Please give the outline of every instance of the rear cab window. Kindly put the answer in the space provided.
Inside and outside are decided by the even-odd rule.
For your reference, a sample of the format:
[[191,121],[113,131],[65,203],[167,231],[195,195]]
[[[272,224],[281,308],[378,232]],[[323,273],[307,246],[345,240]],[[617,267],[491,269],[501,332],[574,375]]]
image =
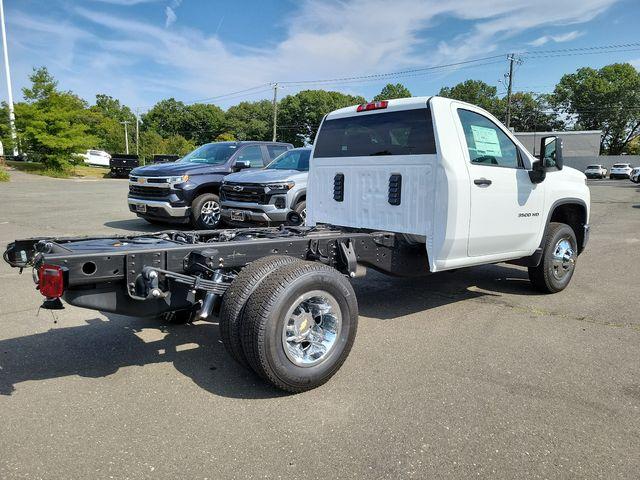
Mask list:
[[323,123],[315,143],[314,158],[379,156],[386,155],[405,155],[436,154],[436,148],[431,115],[429,107],[416,109],[360,114],[342,118],[326,119]]

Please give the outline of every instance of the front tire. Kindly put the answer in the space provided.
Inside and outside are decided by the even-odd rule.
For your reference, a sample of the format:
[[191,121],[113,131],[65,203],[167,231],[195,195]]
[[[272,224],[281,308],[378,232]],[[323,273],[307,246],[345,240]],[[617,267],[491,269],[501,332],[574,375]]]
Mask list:
[[192,204],[192,223],[195,228],[206,230],[210,230],[218,228],[221,224],[221,210],[219,196],[211,193],[206,193],[197,197]]
[[282,266],[265,278],[259,289],[252,294],[246,305],[242,339],[244,352],[251,367],[261,376],[276,387],[289,392],[301,392],[315,388],[325,383],[337,372],[348,356],[356,335],[358,319],[358,308],[354,291],[347,279],[333,268],[320,264],[303,261],[297,261],[289,265]]
[[549,226],[543,249],[543,256],[539,266],[528,268],[529,278],[534,288],[545,293],[555,293],[564,290],[568,285],[574,272],[577,259],[578,250],[576,237],[572,228],[566,224],[553,222]]
[[306,215],[307,217],[306,211],[307,213],[306,201],[301,201],[296,205],[294,209],[295,211],[299,216],[301,220],[301,221],[300,225],[305,226],[306,224]]

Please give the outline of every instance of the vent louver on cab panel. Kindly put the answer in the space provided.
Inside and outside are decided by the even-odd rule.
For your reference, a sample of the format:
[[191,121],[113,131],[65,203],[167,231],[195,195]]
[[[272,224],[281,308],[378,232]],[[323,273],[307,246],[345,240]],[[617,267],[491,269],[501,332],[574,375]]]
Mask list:
[[333,199],[338,202],[342,202],[344,199],[344,173],[337,173],[334,178]]
[[392,174],[389,179],[389,184],[388,203],[392,205],[401,205],[402,176],[399,174]]

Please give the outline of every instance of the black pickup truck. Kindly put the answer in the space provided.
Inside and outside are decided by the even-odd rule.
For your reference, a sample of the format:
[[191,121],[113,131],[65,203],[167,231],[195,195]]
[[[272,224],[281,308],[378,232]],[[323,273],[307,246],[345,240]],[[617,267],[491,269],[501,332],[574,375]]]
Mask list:
[[130,211],[152,223],[179,223],[190,224],[199,229],[216,229],[220,224],[220,212],[219,189],[223,179],[227,174],[247,168],[262,168],[279,155],[292,148],[292,144],[272,142],[243,141],[239,142],[217,142],[203,145],[176,162],[150,165],[134,169],[129,176],[129,187],[128,202]]

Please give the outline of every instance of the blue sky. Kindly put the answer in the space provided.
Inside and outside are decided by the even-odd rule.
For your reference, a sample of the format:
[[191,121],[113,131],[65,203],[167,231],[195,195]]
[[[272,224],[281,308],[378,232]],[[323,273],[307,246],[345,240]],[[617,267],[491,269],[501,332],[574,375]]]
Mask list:
[[[20,88],[26,85],[31,68],[45,64],[58,80],[61,88],[74,91],[92,103],[96,93],[107,93],[143,111],[162,98],[174,97],[187,102],[216,97],[246,89],[253,90],[211,101],[225,108],[242,100],[257,100],[271,95],[268,83],[340,78],[400,71],[483,58],[510,52],[532,52],[640,42],[637,23],[640,16],[639,0],[447,0],[323,0],[4,0],[15,98],[21,99]],[[469,78],[481,79],[504,90],[499,81],[507,70],[507,58],[499,57],[438,71],[422,71],[396,79],[379,78],[328,83],[283,84],[281,96],[306,88],[323,88],[372,97],[389,81],[405,83],[415,95],[430,95],[445,87]],[[543,92],[550,91],[562,75],[582,66],[598,67],[613,62],[628,61],[640,68],[640,46],[602,54],[538,57],[525,55],[514,76],[516,90]],[[0,89],[0,98],[6,98],[6,88]]]

